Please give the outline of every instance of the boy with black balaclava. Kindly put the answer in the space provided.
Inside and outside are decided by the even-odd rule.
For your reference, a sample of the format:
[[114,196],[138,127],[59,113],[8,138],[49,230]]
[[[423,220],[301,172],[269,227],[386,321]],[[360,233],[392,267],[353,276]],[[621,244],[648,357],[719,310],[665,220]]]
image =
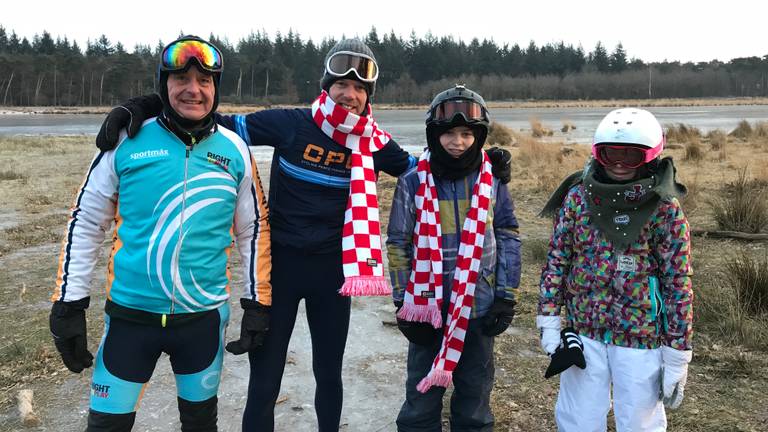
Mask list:
[[451,429],[456,430],[491,430],[494,421],[489,402],[494,377],[493,338],[507,329],[514,315],[515,293],[520,277],[520,243],[513,203],[505,185],[492,175],[489,159],[482,147],[488,134],[489,118],[485,103],[480,95],[462,86],[456,86],[437,95],[430,106],[426,123],[428,150],[423,153],[417,165],[399,178],[392,205],[387,242],[390,274],[399,329],[410,341],[407,368],[406,397],[397,419],[398,431],[441,430],[442,397],[451,382],[455,387],[451,402]]
[[[686,188],[675,181],[675,168],[671,158],[659,158],[665,141],[661,125],[650,112],[635,108],[623,108],[609,112],[595,131],[591,157],[584,170],[568,177],[548,201],[542,215],[554,215],[554,229],[546,262],[541,275],[537,325],[541,332],[541,348],[561,364],[560,389],[555,409],[555,418],[560,431],[606,431],[608,413],[613,403],[617,431],[664,431],[667,425],[664,407],[676,409],[682,401],[688,366],[692,355],[692,303],[690,229],[677,198],[684,196]],[[561,334],[560,312],[565,306],[567,329]],[[561,361],[570,357],[579,367],[569,367]]]

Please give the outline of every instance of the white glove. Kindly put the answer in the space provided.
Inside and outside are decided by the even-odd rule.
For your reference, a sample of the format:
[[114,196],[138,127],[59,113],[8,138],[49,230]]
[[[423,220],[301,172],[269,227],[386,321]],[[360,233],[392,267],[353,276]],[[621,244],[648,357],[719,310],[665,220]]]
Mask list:
[[538,315],[536,318],[536,326],[540,329],[541,335],[541,348],[548,354],[553,354],[561,344],[561,337],[560,333],[561,327],[559,316],[546,316]]
[[684,388],[687,381],[688,369],[688,365],[692,358],[692,350],[679,350],[666,346],[662,346],[662,379],[661,384],[662,398],[664,406],[672,410],[677,409],[682,402],[684,395]]

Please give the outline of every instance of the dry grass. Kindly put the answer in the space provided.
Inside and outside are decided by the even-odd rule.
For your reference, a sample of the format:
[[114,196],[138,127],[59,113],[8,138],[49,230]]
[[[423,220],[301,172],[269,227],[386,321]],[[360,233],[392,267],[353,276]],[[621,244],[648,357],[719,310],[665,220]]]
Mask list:
[[544,126],[540,119],[536,118],[537,117],[533,117],[528,120],[531,126],[531,136],[535,138],[539,138],[547,136],[551,136],[555,133],[552,130]]
[[665,125],[666,133],[667,142],[687,143],[695,139],[701,138],[701,133],[698,128],[688,125],[680,123],[675,125]]
[[488,136],[486,142],[488,146],[496,145],[505,146],[513,146],[517,145],[517,140],[516,135],[509,127],[497,122],[491,122],[490,124]]
[[750,123],[746,120],[742,120],[733,131],[731,131],[729,135],[733,137],[745,140],[749,139],[753,135],[753,130]]
[[706,136],[711,146],[712,150],[718,151],[724,148],[727,144],[727,134],[721,130],[717,129],[709,132]]
[[747,350],[758,350],[764,352],[768,350],[768,266],[768,251],[765,244],[747,245],[732,241],[723,241],[699,240],[708,247],[696,254],[705,261],[699,265],[698,279],[702,281],[696,293],[698,306],[695,310],[695,320],[698,324],[697,331],[706,334],[719,344],[735,346]]
[[513,171],[522,177],[532,179],[536,191],[540,193],[549,193],[554,190],[567,175],[582,168],[589,151],[588,146],[568,146],[558,143],[545,142],[530,138],[522,137],[519,142],[519,151],[513,159]]
[[750,316],[768,316],[768,255],[761,257],[754,258],[746,250],[742,249],[739,254],[728,261],[725,267],[725,277],[734,291],[735,298],[740,309]]
[[563,126],[560,129],[562,133],[567,133],[571,131],[576,129],[576,127],[574,123],[568,120],[567,120],[563,122]]
[[726,185],[721,192],[721,196],[712,200],[712,205],[714,213],[713,217],[719,229],[731,231],[738,231],[750,233],[758,233],[768,226],[768,190],[765,183],[749,178],[746,167],[739,170],[738,178],[734,182]]
[[754,125],[745,120],[741,120],[735,129],[730,132],[729,136],[739,141],[750,145],[755,148],[768,148],[768,121],[755,122]]
[[685,212],[688,213],[695,211],[699,206],[701,199],[701,186],[699,182],[699,173],[697,172],[694,176],[685,183],[687,189],[687,193],[680,201]]
[[8,170],[0,170],[0,181],[19,180],[26,179],[27,175],[16,170],[10,169]]
[[704,157],[704,151],[699,137],[694,135],[695,136],[691,136],[685,145],[685,153],[684,160],[689,161],[695,163],[699,163]]
[[763,139],[768,138],[768,122],[766,121],[756,122],[753,132],[752,138]]
[[707,135],[706,138],[709,142],[711,150],[717,153],[717,160],[721,162],[727,160],[728,154],[727,147],[728,149],[728,137],[726,133],[718,129],[710,131]]
[[[0,318],[0,385],[0,422],[13,427],[15,404],[15,397],[19,389],[30,388],[35,390],[35,405],[45,413],[49,408],[52,386],[56,386],[72,375],[64,368],[51,342],[48,326],[49,298],[54,286],[59,247],[71,201],[95,152],[92,137],[69,137],[24,137],[0,138],[0,169],[11,166],[20,172],[35,172],[34,176],[0,182],[0,224]],[[102,312],[97,308],[90,308],[88,323],[91,343],[95,345],[103,327]],[[98,292],[93,295],[95,305],[103,301],[103,294]]]

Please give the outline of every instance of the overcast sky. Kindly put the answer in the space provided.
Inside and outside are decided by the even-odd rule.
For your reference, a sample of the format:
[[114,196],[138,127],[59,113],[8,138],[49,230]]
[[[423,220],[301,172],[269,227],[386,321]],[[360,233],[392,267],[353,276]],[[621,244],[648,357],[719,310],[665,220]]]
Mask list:
[[436,36],[450,35],[468,42],[475,37],[492,39],[499,45],[516,43],[525,48],[532,39],[538,46],[561,41],[591,51],[600,40],[610,53],[621,42],[629,56],[647,61],[677,60],[684,61],[728,60],[739,57],[768,55],[768,36],[766,20],[768,4],[765,0],[710,2],[688,0],[600,1],[533,0],[527,1],[428,0],[328,1],[250,0],[185,1],[93,0],[36,0],[21,1],[4,1],[0,11],[0,26],[29,39],[46,29],[54,38],[66,36],[84,48],[88,39],[94,40],[104,33],[113,43],[119,41],[131,52],[137,43],[155,46],[159,40],[170,42],[181,32],[207,37],[211,33],[235,43],[253,31],[266,31],[273,41],[276,32],[288,33],[289,28],[300,34],[303,40],[310,38],[317,42],[326,37],[365,36],[374,25],[380,36],[393,30],[406,39],[413,30],[421,38],[429,31]]

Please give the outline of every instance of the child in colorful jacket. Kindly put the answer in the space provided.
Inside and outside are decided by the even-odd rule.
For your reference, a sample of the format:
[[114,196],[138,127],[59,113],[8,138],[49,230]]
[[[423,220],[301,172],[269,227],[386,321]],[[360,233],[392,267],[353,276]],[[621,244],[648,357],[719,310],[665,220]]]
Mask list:
[[568,368],[563,373],[554,414],[560,431],[606,431],[612,392],[617,431],[662,431],[666,429],[665,406],[673,410],[681,404],[692,352],[692,299],[689,225],[677,199],[685,194],[685,187],[675,181],[675,169],[671,158],[659,159],[665,140],[661,126],[652,114],[642,109],[624,108],[609,112],[596,129],[591,158],[584,171],[569,176],[548,201],[542,215],[554,215],[554,229],[546,262],[541,275],[537,325],[541,332],[541,346],[549,355],[568,348],[560,343],[560,311],[565,306],[567,323],[581,339],[586,369]]
[[398,431],[441,431],[442,396],[451,381],[455,387],[451,403],[451,426],[453,430],[492,430],[494,420],[489,403],[494,377],[493,349],[494,337],[507,329],[514,315],[515,293],[520,277],[520,242],[517,231],[518,225],[507,188],[492,176],[488,157],[482,147],[488,132],[489,119],[483,98],[462,86],[456,86],[437,95],[431,105],[426,124],[428,147],[416,166],[399,178],[389,220],[387,246],[394,301],[398,309],[398,328],[410,340],[407,369],[406,398],[397,419]]

